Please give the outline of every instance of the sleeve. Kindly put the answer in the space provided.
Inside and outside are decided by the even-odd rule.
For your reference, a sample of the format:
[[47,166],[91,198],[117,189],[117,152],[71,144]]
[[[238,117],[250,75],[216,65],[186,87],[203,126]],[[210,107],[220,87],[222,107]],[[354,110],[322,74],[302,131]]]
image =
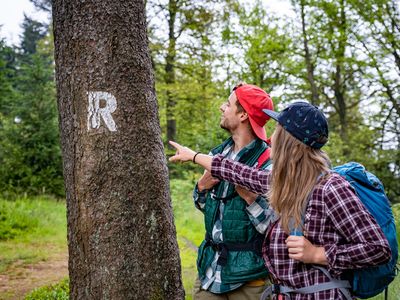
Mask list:
[[[210,191],[205,190],[200,192],[198,188],[198,184],[196,182],[196,184],[193,191],[193,198],[195,207],[201,211],[202,212],[204,212],[204,209],[206,201],[207,193]],[[213,156],[214,154],[212,150],[207,154]]]
[[336,275],[345,269],[354,269],[367,267],[388,262],[391,257],[391,250],[385,237],[379,226],[355,194],[348,182],[341,178],[335,180],[335,184],[330,185],[326,190],[324,196],[327,213],[329,218],[340,235],[345,239],[345,243],[324,245],[326,255],[328,262],[328,270],[334,275]]
[[211,174],[215,177],[229,182],[234,184],[241,185],[245,187],[251,191],[258,194],[265,194],[269,191],[271,172],[268,170],[262,170],[255,168],[250,167],[235,161],[229,159],[225,159],[222,155],[215,155],[212,160]]
[[277,216],[275,215],[273,210],[269,206],[267,200],[262,196],[258,196],[255,202],[254,202],[245,209],[248,215],[250,220],[256,229],[259,233],[264,234],[266,230],[270,224],[277,220]]
[[204,210],[205,205],[206,201],[206,197],[207,191],[205,190],[201,192],[198,189],[197,183],[193,191],[193,196],[194,204],[196,208],[203,212]]

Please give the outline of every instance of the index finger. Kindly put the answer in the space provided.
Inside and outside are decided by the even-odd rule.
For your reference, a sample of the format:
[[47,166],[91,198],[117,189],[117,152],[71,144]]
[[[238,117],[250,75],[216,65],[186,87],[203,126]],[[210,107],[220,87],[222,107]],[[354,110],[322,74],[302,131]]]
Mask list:
[[169,144],[174,147],[174,148],[178,150],[181,146],[182,147],[181,145],[173,141],[169,141]]

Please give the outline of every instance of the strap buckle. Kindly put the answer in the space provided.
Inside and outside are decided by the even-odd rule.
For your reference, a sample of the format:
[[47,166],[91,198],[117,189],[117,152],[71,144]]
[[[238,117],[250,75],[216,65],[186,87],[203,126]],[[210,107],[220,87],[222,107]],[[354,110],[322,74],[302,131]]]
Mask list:
[[272,294],[279,295],[280,293],[280,285],[278,284],[273,284],[272,287]]

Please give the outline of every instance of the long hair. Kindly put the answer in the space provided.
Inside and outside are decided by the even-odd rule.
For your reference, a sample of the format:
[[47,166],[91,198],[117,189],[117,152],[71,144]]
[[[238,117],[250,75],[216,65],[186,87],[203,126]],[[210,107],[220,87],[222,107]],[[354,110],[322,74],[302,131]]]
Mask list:
[[268,196],[271,207],[280,215],[282,228],[289,234],[290,229],[289,224],[295,228],[302,226],[302,215],[308,202],[308,198],[315,186],[320,174],[328,175],[330,161],[326,153],[319,149],[312,148],[304,144],[289,133],[281,126],[278,124],[273,137],[272,151],[271,155],[273,160],[272,177],[272,183]]

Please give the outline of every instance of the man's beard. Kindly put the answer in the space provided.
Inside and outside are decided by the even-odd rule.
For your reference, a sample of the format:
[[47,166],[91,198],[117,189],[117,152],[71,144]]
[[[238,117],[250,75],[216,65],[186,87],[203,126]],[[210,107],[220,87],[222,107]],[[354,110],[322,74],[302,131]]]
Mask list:
[[221,128],[225,130],[229,133],[231,133],[231,130],[229,126],[222,122],[221,121],[220,126]]

